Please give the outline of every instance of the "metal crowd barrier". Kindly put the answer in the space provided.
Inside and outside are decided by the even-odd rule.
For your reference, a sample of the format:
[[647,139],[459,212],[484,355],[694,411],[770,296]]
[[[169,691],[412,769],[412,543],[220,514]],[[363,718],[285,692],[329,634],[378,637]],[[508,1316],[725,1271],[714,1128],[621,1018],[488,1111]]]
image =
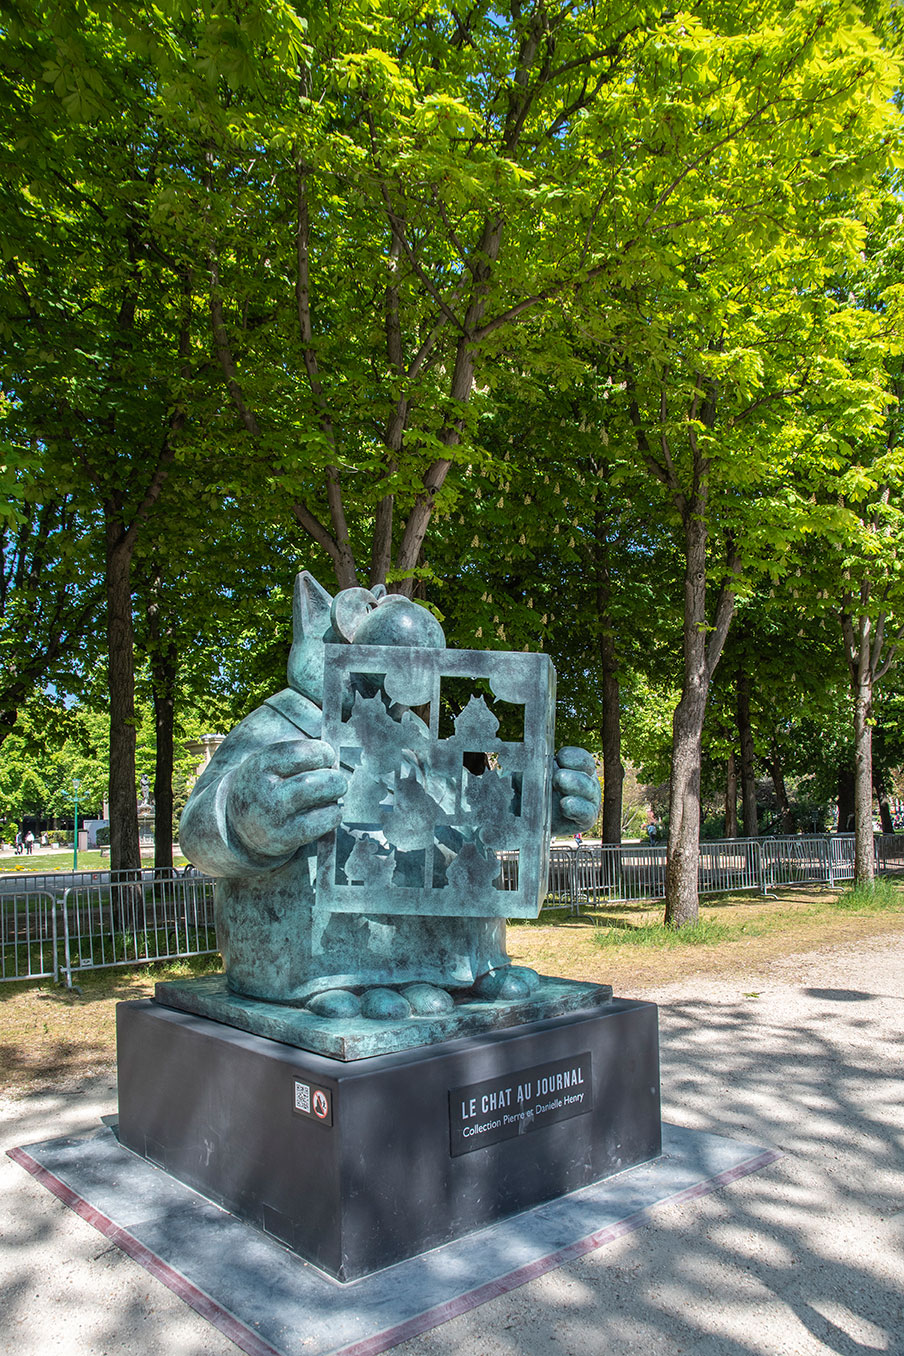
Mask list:
[[904,870],[904,834],[882,834],[875,837],[878,870]]
[[[0,876],[0,981],[61,977],[69,986],[79,972],[113,966],[167,960],[217,952],[214,924],[214,881],[191,868],[179,873],[145,868],[140,871],[112,872],[108,870]],[[700,843],[698,888],[701,895],[759,889],[764,894],[779,886],[813,883],[832,884],[853,879],[855,858],[854,835],[806,835],[780,838],[740,839]],[[618,902],[653,902],[664,898],[667,856],[664,844],[555,846],[551,848],[545,909],[579,909]],[[904,835],[876,835],[876,864],[879,871],[904,870]],[[518,889],[518,853],[502,853],[500,888]]]
[[61,978],[71,987],[75,973],[104,967],[174,959],[216,952],[213,908],[214,880],[193,871],[182,873],[144,868],[140,871],[99,871],[51,873],[31,877],[0,878],[0,980]]
[[168,960],[217,951],[213,915],[214,880],[200,875],[146,879],[125,871],[108,883],[92,882],[68,887],[62,901],[64,961],[62,969],[68,984],[74,972],[124,964]]
[[59,979],[58,902],[52,893],[38,889],[25,889],[0,893],[0,980],[47,978]]
[[[775,838],[704,841],[699,845],[698,892],[704,895],[750,890],[766,893],[778,886],[808,883],[832,884],[853,879],[855,859],[854,835],[807,835]],[[602,844],[552,848],[550,862],[549,891],[543,908],[570,907],[575,914],[582,908],[608,902],[632,903],[651,902],[664,898],[667,857],[666,845],[629,844],[617,845]],[[904,869],[904,836],[893,835],[885,846],[877,837],[877,869]]]

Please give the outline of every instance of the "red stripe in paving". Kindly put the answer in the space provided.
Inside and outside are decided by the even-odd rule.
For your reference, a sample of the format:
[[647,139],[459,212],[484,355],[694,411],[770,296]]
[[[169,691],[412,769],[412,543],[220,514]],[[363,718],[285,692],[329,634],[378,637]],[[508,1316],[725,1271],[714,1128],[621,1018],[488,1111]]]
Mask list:
[[178,1271],[73,1191],[61,1180],[39,1164],[21,1148],[12,1148],[6,1153],[63,1203],[100,1232],[250,1356],[284,1356],[209,1295],[197,1287]]
[[704,1196],[762,1168],[782,1157],[781,1151],[768,1150],[724,1172],[673,1195],[622,1220],[535,1261],[382,1332],[347,1346],[336,1352],[332,1356],[374,1356],[519,1287],[587,1253],[595,1250],[639,1228],[649,1220],[654,1209],[664,1205],[673,1205]]
[[[640,1228],[657,1208],[700,1198],[766,1166],[782,1157],[780,1151],[767,1150],[713,1177],[666,1198],[573,1243],[387,1329],[334,1351],[333,1356],[374,1356],[442,1324]],[[19,1147],[8,1150],[7,1155],[35,1177],[42,1185],[154,1276],[250,1356],[284,1356],[205,1292],[74,1192]]]

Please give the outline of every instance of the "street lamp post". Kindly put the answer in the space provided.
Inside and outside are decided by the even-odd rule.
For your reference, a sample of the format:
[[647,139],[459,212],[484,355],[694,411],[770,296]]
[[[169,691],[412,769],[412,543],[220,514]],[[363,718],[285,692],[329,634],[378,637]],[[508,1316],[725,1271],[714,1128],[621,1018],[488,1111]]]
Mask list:
[[73,856],[73,871],[77,870],[78,866],[78,795],[80,784],[79,780],[73,779],[74,797],[74,833]]

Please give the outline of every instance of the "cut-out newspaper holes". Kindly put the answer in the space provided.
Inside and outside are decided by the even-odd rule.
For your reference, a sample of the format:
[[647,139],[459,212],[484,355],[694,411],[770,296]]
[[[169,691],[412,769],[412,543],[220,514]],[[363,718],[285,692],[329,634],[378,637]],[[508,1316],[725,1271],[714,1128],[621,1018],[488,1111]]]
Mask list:
[[[556,673],[545,655],[327,644],[323,704],[323,737],[338,753],[340,765],[350,775],[340,828],[319,841],[316,904],[332,911],[376,915],[536,917],[545,891],[549,852]],[[438,732],[443,679],[484,679],[497,700],[523,708],[523,740],[499,739],[499,723],[483,696],[476,691],[454,720],[454,733],[443,739]],[[518,870],[504,881],[497,853],[518,852]]]

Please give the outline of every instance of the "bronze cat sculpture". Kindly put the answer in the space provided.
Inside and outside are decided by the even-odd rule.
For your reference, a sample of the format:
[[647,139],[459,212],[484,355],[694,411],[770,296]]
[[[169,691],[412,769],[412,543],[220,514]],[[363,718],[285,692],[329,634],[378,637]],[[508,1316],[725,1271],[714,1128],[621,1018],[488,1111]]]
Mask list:
[[[217,878],[216,923],[229,989],[237,994],[306,1008],[322,1017],[395,1019],[450,1011],[459,992],[499,1002],[529,996],[539,981],[534,971],[511,965],[505,949],[505,918],[536,915],[543,895],[550,832],[588,831],[598,816],[600,793],[592,756],[583,749],[553,750],[554,672],[546,656],[447,651],[442,627],[427,608],[381,589],[344,589],[333,598],[305,571],[296,580],[287,687],[260,706],[228,735],[195,785],[180,824],[181,849],[197,867]],[[440,729],[440,689],[450,675],[473,678],[477,692],[446,729]],[[523,737],[502,739],[486,691],[524,709]],[[519,863],[517,877],[502,872],[505,855]]]

